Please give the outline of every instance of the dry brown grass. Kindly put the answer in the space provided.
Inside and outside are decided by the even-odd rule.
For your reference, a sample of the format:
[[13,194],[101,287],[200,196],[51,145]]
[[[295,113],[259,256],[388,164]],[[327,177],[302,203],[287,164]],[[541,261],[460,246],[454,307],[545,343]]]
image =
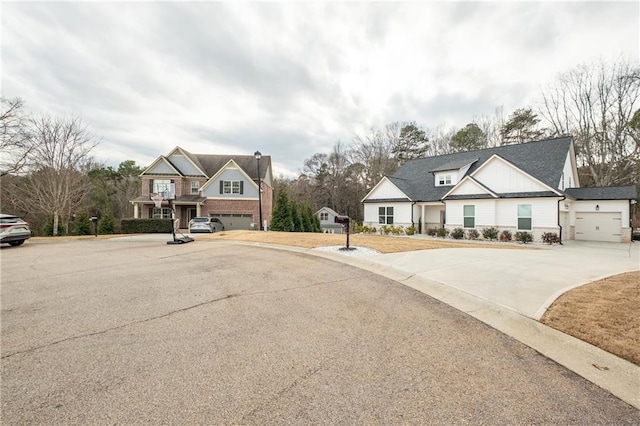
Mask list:
[[[402,237],[375,235],[353,234],[350,237],[350,245],[369,248],[384,253],[390,253],[431,249],[454,248],[483,248],[506,249],[536,249],[530,246],[499,243],[487,243],[471,241],[459,242],[451,240],[419,239]],[[197,238],[228,240],[234,240],[275,244],[311,248],[326,246],[345,245],[346,241],[346,235],[315,233],[296,233],[271,231],[267,232],[235,230],[220,232]]]
[[571,290],[558,298],[541,318],[542,323],[587,342],[640,366],[640,271],[635,271],[618,275]]

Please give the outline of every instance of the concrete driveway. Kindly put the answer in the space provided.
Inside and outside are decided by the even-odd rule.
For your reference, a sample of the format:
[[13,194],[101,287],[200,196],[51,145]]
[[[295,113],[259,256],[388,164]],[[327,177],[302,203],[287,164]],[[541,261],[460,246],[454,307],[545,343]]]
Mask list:
[[309,255],[212,241],[170,246],[161,241],[97,240],[28,244],[0,250],[2,275],[1,298],[2,353],[1,358],[2,424],[444,424],[462,423],[503,424],[640,424],[639,411],[530,348],[463,313],[395,281],[349,265]]
[[570,241],[561,246],[537,246],[539,250],[452,249],[428,250],[370,256],[366,260],[430,280],[435,281],[515,311],[533,319],[539,319],[554,300],[569,289],[615,274],[640,269],[640,243],[624,244]]

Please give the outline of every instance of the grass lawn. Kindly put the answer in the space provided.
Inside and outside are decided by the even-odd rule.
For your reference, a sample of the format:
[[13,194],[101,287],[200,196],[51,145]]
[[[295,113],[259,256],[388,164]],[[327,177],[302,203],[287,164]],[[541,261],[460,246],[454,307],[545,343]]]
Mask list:
[[618,275],[571,290],[558,298],[541,318],[542,323],[592,344],[640,366],[640,271],[635,271]]

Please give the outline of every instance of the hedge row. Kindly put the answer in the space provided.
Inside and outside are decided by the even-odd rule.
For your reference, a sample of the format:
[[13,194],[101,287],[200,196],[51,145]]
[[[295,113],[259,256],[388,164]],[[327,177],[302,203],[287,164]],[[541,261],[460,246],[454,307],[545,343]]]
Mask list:
[[172,219],[123,219],[121,222],[122,233],[125,234],[150,233],[172,233]]

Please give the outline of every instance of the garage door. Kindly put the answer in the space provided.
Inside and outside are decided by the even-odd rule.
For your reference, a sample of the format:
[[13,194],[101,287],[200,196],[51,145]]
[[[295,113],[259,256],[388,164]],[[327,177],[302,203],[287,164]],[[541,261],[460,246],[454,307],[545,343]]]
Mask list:
[[576,217],[575,236],[576,240],[600,241],[615,242],[621,242],[621,213],[601,212],[576,212]]
[[213,214],[213,213],[209,215],[212,217],[219,218],[224,225],[226,230],[233,230],[238,229],[247,230],[251,229],[251,224],[254,222],[251,214]]

